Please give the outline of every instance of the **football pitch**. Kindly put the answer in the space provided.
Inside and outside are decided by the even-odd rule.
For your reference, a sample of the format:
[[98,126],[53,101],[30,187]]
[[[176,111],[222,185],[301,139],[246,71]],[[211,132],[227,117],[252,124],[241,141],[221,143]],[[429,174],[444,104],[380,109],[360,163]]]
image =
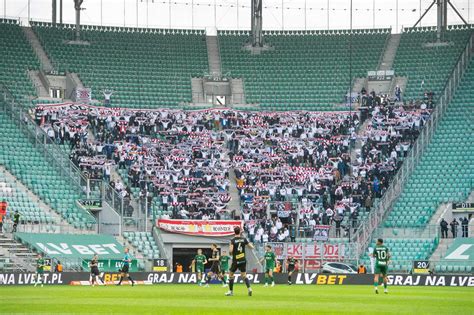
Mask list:
[[47,286],[43,287],[23,286],[0,286],[0,314],[23,313],[103,313],[174,314],[276,314],[327,313],[430,314],[474,314],[474,288],[462,287],[390,287],[388,295],[383,294],[383,288],[377,296],[371,286],[339,286],[295,285],[291,286],[281,285],[266,288],[261,285],[253,286],[253,297],[248,297],[245,285],[235,285],[233,297],[223,296],[227,289],[217,285],[206,288],[195,285],[168,285],[114,286],[100,287],[78,286]]

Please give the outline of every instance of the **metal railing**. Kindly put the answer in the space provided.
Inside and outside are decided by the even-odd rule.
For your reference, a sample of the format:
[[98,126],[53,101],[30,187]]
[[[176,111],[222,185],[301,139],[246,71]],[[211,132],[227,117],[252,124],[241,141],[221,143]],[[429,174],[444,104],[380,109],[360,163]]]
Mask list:
[[[72,225],[65,223],[59,223],[33,223],[19,224],[17,228],[17,232],[32,233],[40,233],[61,234],[73,234],[78,232],[77,228]],[[92,234],[96,233],[97,229],[95,224],[90,223],[89,227],[81,230],[81,234]]]
[[131,196],[124,197],[111,186],[104,183],[103,188],[104,190],[103,199],[120,217],[119,228],[120,234],[125,231],[148,231],[147,220],[146,207],[142,207],[141,202],[137,201]]
[[448,104],[452,98],[467,67],[473,54],[474,44],[474,35],[473,33],[456,63],[450,76],[447,80],[444,86],[443,91],[437,101],[437,105],[425,126],[411,148],[410,152],[390,184],[390,185],[378,204],[369,215],[368,220],[362,222],[353,237],[353,241],[359,246],[359,253],[362,253],[370,241],[373,231],[381,224],[396,200],[400,195],[407,180],[412,173],[419,162],[439,123],[447,108]]
[[[146,230],[146,222],[142,216],[140,221],[133,216],[126,216],[127,212],[124,206],[130,203],[135,205],[134,211],[143,212],[139,205],[132,196],[127,204],[127,200],[123,201],[123,197],[112,187],[101,179],[95,179],[85,176],[82,172],[70,159],[66,151],[62,148],[52,139],[47,134],[33,119],[24,105],[16,101],[6,86],[0,83],[0,91],[2,94],[4,102],[4,109],[24,134],[35,144],[37,148],[41,149],[46,159],[52,164],[57,166],[61,176],[68,179],[75,190],[84,198],[100,198],[105,200],[119,215],[123,216],[123,220],[124,226],[136,231],[137,230]],[[108,194],[103,193],[108,191]],[[85,210],[91,216],[89,212]]]
[[[90,195],[90,190],[89,181],[73,163],[69,159],[61,148],[47,135],[45,131],[40,128],[28,113],[27,109],[20,103],[16,102],[13,96],[5,85],[0,84],[0,93],[1,93],[3,109],[12,120],[18,127],[21,132],[29,139],[36,148],[41,150],[45,159],[51,163],[51,165],[56,166],[61,176],[67,180],[78,194],[87,199]],[[90,212],[84,209],[84,213],[93,221],[95,220]]]
[[[440,225],[429,224],[423,227],[405,227],[383,228],[378,228],[374,231],[374,235],[381,238],[386,239],[407,239],[411,238],[424,239],[436,239],[440,238],[441,234],[441,230]],[[451,230],[449,230],[449,234],[451,234]],[[458,229],[458,235],[460,230]]]
[[85,193],[87,196],[87,178],[84,177],[81,172],[65,155],[63,151],[46,133],[43,129],[38,126],[28,113],[28,109],[20,103],[16,102],[13,96],[5,85],[0,84],[0,91],[2,94],[4,102],[4,109],[23,133],[26,136],[39,148],[41,148],[45,157],[50,160],[59,167],[60,175],[68,175],[71,181],[71,183],[78,193]]
[[80,257],[74,258],[58,257],[50,255],[48,255],[44,258],[48,258],[51,259],[51,271],[49,272],[54,272],[56,265],[60,262],[63,267],[63,272],[81,272],[88,271],[89,268],[84,268],[84,266],[88,266],[88,262]]
[[[62,148],[52,139],[45,132],[30,116],[26,107],[21,103],[16,102],[13,96],[8,89],[4,85],[0,84],[0,91],[3,97],[4,109],[23,133],[37,148],[41,150],[45,158],[57,166],[61,176],[69,180],[73,188],[85,198],[101,198],[104,196],[103,191],[108,191],[113,190],[113,194],[115,198],[114,202],[110,203],[113,207],[119,207],[114,209],[117,213],[121,214],[125,213],[124,209],[118,206],[123,204],[116,201],[123,198],[108,184],[102,181],[101,179],[97,180],[85,176],[82,172],[70,159],[66,151]],[[129,227],[131,219],[125,218],[128,223]],[[90,217],[92,218],[92,214],[85,210]]]

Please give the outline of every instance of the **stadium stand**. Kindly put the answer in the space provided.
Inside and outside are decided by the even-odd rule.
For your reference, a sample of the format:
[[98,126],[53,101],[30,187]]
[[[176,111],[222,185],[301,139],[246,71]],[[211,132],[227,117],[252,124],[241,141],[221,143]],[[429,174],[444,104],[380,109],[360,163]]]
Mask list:
[[16,98],[23,100],[27,96],[35,96],[36,92],[34,87],[28,77],[28,69],[39,69],[39,63],[31,47],[26,39],[22,30],[17,20],[0,19],[0,48],[0,54],[2,57],[0,64],[0,82],[5,84]]
[[[96,141],[70,141],[72,161],[90,175],[101,179],[106,165],[119,170],[127,187],[118,182],[112,182],[116,189],[141,197],[146,196],[155,216],[162,217],[203,219],[220,217],[228,211],[229,168],[233,168],[240,201],[247,226],[257,240],[290,240],[288,224],[294,224],[299,210],[300,226],[309,235],[314,224],[329,224],[336,215],[342,219],[344,226],[348,226],[349,216],[353,226],[364,217],[374,201],[382,195],[395,172],[431,111],[414,106],[404,110],[402,106],[394,106],[376,96],[371,103],[371,124],[360,133],[364,140],[355,164],[349,164],[349,146],[356,126],[360,124],[358,115],[348,112],[247,113],[227,110],[221,111],[150,111],[112,110],[92,108],[81,113],[65,105],[57,114],[58,106],[38,106],[36,112],[44,117],[43,129],[60,128],[55,123],[51,128],[51,116],[63,122],[66,134],[72,130],[76,133],[72,138],[81,138],[87,127],[83,122],[91,125]],[[65,142],[58,129],[52,133],[56,142]],[[287,213],[283,223],[275,218],[277,213]],[[223,172],[213,172],[210,165],[223,167]],[[273,221],[267,215],[268,208],[273,216]],[[260,233],[259,225],[264,227],[265,233]],[[226,138],[228,143],[226,150],[223,145]],[[209,199],[211,190],[215,192]],[[75,127],[80,120],[80,127]]]
[[32,26],[48,55],[59,72],[69,71],[78,73],[84,85],[92,88],[93,98],[103,100],[103,89],[110,89],[114,91],[111,100],[112,106],[138,108],[177,107],[182,102],[188,103],[192,101],[191,88],[191,76],[202,76],[208,69],[205,37],[202,31],[142,29],[117,27],[87,27],[82,32],[83,40],[88,41],[88,45],[70,45],[66,42],[73,39],[73,30],[70,24],[55,28],[50,23],[32,22]]
[[123,235],[126,240],[131,244],[142,254],[144,258],[149,259],[153,259],[160,258],[160,253],[157,245],[151,233],[149,232],[124,232]]
[[445,40],[449,42],[448,46],[426,47],[420,43],[432,43],[436,41],[436,30],[432,28],[406,28],[402,34],[400,44],[395,58],[393,67],[397,75],[407,76],[408,80],[404,93],[405,99],[419,99],[423,98],[425,93],[434,92],[436,97],[441,92],[448,77],[459,56],[464,48],[472,30],[463,28],[450,30],[445,33]]
[[84,229],[93,227],[95,220],[90,213],[84,211],[78,208],[75,200],[80,199],[80,195],[76,192],[71,183],[56,170],[46,159],[38,147],[37,149],[23,133],[4,112],[0,112],[0,163],[26,186],[45,202],[49,205],[71,224],[75,227]]
[[[166,199],[174,216],[198,218],[204,214],[216,216],[215,207],[226,208],[226,200],[219,199],[224,195],[228,195],[227,191],[229,183],[226,179],[229,163],[222,132],[214,131],[215,115],[207,112],[190,112],[162,110],[145,112],[125,110],[111,111],[95,110],[80,114],[81,119],[91,125],[97,141],[65,141],[71,143],[73,161],[84,171],[91,173],[98,171],[101,177],[106,164],[117,169],[125,179],[126,187],[122,187],[121,183],[112,181],[112,185],[117,189],[127,194],[138,194],[148,192],[162,201]],[[79,116],[72,117],[67,109],[58,113],[58,118],[64,122],[67,133],[72,129]],[[46,122],[42,127],[49,130],[51,112],[54,108],[43,107],[42,111]],[[82,128],[87,129],[87,125],[82,124]],[[168,208],[163,209],[168,215]]]
[[[232,77],[243,78],[247,103],[259,103],[261,108],[269,110],[335,110],[334,105],[342,103],[345,94],[348,90],[349,66],[352,60],[352,77],[365,77],[368,70],[377,70],[378,63],[389,35],[390,29],[379,29],[375,30],[355,30],[352,35],[345,31],[332,31],[305,32],[277,31],[265,32],[265,42],[272,48],[257,55],[253,55],[248,51],[242,49],[242,45],[249,41],[249,33],[240,31],[220,31],[219,36],[223,73],[230,72]],[[351,61],[349,54],[351,44],[353,52]]]
[[14,239],[12,235],[8,235],[5,233],[0,233],[0,270],[3,272],[18,272],[18,270],[30,271],[34,271],[33,258],[37,255],[31,251],[28,247],[24,245],[19,241]]
[[[76,111],[61,110],[53,118],[48,110],[38,122],[81,170],[100,180],[104,178],[106,164],[114,168],[124,180],[110,182],[121,193],[147,200],[154,218],[227,219],[241,214],[251,239],[259,243],[267,241],[289,241],[310,242],[314,225],[339,223],[350,232],[340,236],[346,238],[384,193],[432,111],[431,100],[438,95],[472,31],[462,28],[449,30],[446,34],[449,45],[429,48],[420,43],[434,41],[437,32],[429,28],[405,29],[394,62],[395,73],[408,77],[404,100],[425,98],[425,102],[395,103],[372,94],[368,126],[356,133],[363,122],[359,116],[341,106],[351,80],[377,68],[390,33],[389,29],[346,31],[265,31],[265,39],[269,49],[254,55],[242,47],[249,39],[248,31],[222,31],[218,33],[223,72],[244,80],[247,103],[261,104],[261,109],[275,111],[294,110],[286,113],[223,111],[182,111],[183,104],[191,102],[191,77],[202,77],[208,70],[205,31],[143,29],[139,28],[84,26],[82,34],[83,43],[69,44],[74,37],[73,25],[65,24],[54,28],[50,23],[30,22],[58,73],[69,71],[78,73],[85,86],[92,88],[93,98],[103,100],[103,89],[113,90],[111,109]],[[469,158],[474,154],[470,141],[473,137],[470,119],[474,72],[471,64],[430,145],[383,226],[390,228],[408,227],[423,228],[441,202],[462,201],[473,188],[474,166]],[[10,172],[76,228],[92,229],[95,221],[89,213],[76,207],[80,195],[64,176],[57,171],[4,112],[0,112],[0,163]],[[0,65],[0,78],[19,100],[36,94],[25,70],[39,68],[39,63],[16,21],[0,20],[1,53],[8,57]],[[438,239],[394,238],[385,240],[393,255],[395,271],[410,271],[412,260],[428,258],[436,248]],[[0,173],[0,198],[5,197],[14,210],[18,208],[26,221],[55,224],[54,220],[45,214]],[[159,258],[160,253],[152,235],[147,232],[124,232],[123,237],[145,260]],[[229,209],[229,185],[236,185],[241,209]],[[457,264],[448,261],[436,266],[437,270],[461,271]],[[350,152],[357,137],[362,145],[352,158]],[[87,139],[87,132],[93,132],[93,140]],[[289,227],[300,226],[298,234]],[[41,104],[41,100],[32,100],[31,105]],[[81,267],[72,261],[69,268]],[[317,110],[321,112],[304,112],[300,110]]]
[[439,125],[433,138],[420,162],[413,173],[385,223],[385,227],[423,227],[429,220],[441,202],[464,202],[474,186],[474,165],[472,157],[474,153],[472,142],[474,135],[472,127],[472,118],[473,106],[471,101],[474,96],[474,63],[472,60],[469,67],[455,95]]
[[16,181],[13,181],[6,176],[4,171],[0,170],[0,200],[7,201],[10,213],[18,211],[24,223],[37,223],[50,224],[55,222],[54,218],[44,212],[37,203],[33,201],[27,193],[17,185]]

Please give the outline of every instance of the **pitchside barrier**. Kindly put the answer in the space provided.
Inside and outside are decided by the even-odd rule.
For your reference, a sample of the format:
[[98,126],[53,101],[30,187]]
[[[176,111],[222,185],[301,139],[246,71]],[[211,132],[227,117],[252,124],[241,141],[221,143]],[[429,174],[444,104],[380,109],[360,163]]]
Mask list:
[[[458,275],[407,275],[395,274],[388,276],[389,285],[400,286],[427,286],[474,287],[474,275],[470,274]],[[328,274],[306,273],[293,274],[293,283],[297,285],[373,285],[373,275],[369,274]],[[140,285],[181,284],[197,284],[197,274],[193,273],[156,273],[138,272],[131,274],[136,283]],[[45,273],[45,285],[90,285],[89,273],[66,273]],[[33,285],[36,281],[36,273],[0,273],[0,285]],[[104,273],[101,279],[107,284],[115,284],[119,279],[120,273]],[[248,278],[253,285],[262,285],[264,282],[264,273],[257,273],[255,274],[248,274]],[[287,274],[283,273],[276,273],[274,279],[276,284],[287,284]],[[237,273],[236,278],[236,282],[243,283],[241,275]],[[129,281],[124,281],[123,285],[129,285]],[[220,283],[218,280],[214,280],[210,283]]]

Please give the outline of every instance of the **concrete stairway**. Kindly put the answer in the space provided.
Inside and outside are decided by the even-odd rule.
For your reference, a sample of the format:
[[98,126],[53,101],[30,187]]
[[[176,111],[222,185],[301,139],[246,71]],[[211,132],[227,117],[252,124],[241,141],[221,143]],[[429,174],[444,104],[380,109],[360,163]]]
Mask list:
[[36,35],[30,27],[22,27],[22,29],[33,50],[37,56],[40,62],[42,70],[46,72],[50,72],[54,69],[52,64],[49,58],[43,48],[39,40]]
[[452,203],[444,203],[440,204],[436,211],[431,218],[428,224],[431,225],[439,225],[439,222],[440,224],[442,218],[445,218],[446,221],[450,222],[452,219],[451,207]]
[[13,235],[9,234],[4,235],[0,235],[0,264],[4,266],[0,270],[0,271],[5,272],[17,272],[21,270],[24,271],[34,271],[35,268],[34,263],[34,259],[36,254],[27,247],[19,242],[13,239]]
[[447,250],[449,247],[454,241],[454,239],[450,238],[446,238],[448,239],[440,239],[440,241],[437,248],[431,256],[429,260],[435,263],[442,259],[444,257],[445,257]]
[[232,102],[234,105],[237,104],[246,104],[243,79],[232,78],[231,81]]
[[357,160],[357,153],[360,153],[363,145],[362,138],[363,133],[371,122],[371,118],[367,118],[362,125],[359,126],[357,133],[357,137],[354,148],[351,152],[351,164],[354,164]]
[[229,179],[230,183],[229,188],[229,192],[231,196],[231,200],[228,205],[228,209],[235,210],[235,215],[239,217],[242,217],[241,209],[240,204],[240,197],[239,192],[236,186],[236,176],[233,168],[229,172]]
[[352,92],[359,93],[360,93],[363,87],[365,87],[367,90],[367,78],[361,77],[357,77],[359,78],[356,78],[352,88]]
[[211,75],[220,77],[221,75],[221,60],[219,47],[218,42],[218,37],[216,36],[206,36],[206,40],[208,57],[209,71]]
[[37,70],[29,70],[28,73],[30,79],[35,87],[36,91],[38,97],[43,98],[45,98],[49,97],[48,91],[41,80],[40,76],[40,72]]
[[84,86],[81,80],[77,74],[78,73],[69,73],[70,77],[70,78],[74,83],[77,89],[78,88],[84,88]]
[[206,101],[204,97],[203,80],[202,78],[191,78],[192,98],[192,102],[195,104],[205,103]]
[[399,46],[401,37],[401,34],[391,34],[384,52],[381,63],[379,66],[379,70],[391,70],[392,68],[394,59],[396,55],[397,50]]

